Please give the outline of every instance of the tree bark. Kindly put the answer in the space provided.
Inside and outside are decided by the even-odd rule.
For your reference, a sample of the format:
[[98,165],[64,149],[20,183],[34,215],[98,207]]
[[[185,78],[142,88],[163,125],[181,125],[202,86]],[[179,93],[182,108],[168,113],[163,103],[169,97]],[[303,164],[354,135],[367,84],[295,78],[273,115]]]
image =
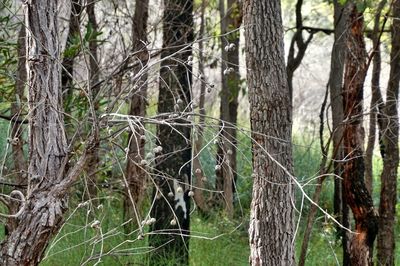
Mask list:
[[[98,27],[96,19],[95,10],[95,5],[96,1],[92,0],[88,0],[91,1],[87,3],[86,10],[88,17],[88,26],[91,28],[92,34],[89,39],[89,52],[88,56],[89,60],[88,71],[89,74],[88,79],[88,87],[92,89],[92,84],[97,84],[99,77],[99,71],[97,51],[97,45],[96,35],[98,31]],[[98,146],[92,149],[90,154],[88,154],[87,167],[86,166],[87,178],[88,194],[91,199],[96,199],[97,195],[98,188],[97,184],[98,174],[98,167],[100,159],[99,156],[99,151],[100,147]],[[91,104],[93,105],[93,109],[89,108],[94,122],[98,121],[96,118],[99,107],[99,101],[95,101],[96,95],[97,97],[99,87],[96,87],[96,89],[93,89],[89,92]],[[93,201],[97,203],[97,200]]]
[[192,79],[191,75],[192,43],[194,39],[193,32],[193,0],[166,0],[163,18],[163,50],[161,55],[162,63],[161,62],[158,107],[158,114],[165,114],[166,123],[159,125],[157,131],[158,145],[162,147],[156,163],[156,176],[154,180],[156,186],[153,193],[156,200],[150,214],[156,220],[152,227],[152,233],[149,239],[149,245],[157,248],[150,256],[150,265],[163,265],[166,260],[171,261],[178,265],[188,265],[189,261],[188,253],[190,216],[191,164],[192,149],[191,144],[191,127],[181,125],[171,126],[167,122],[181,123],[187,121],[182,119],[187,111],[190,111]]
[[[343,193],[342,182],[340,178],[343,172],[343,166],[340,162],[344,159],[343,146],[343,99],[342,92],[343,84],[344,62],[347,51],[346,42],[348,34],[349,12],[348,4],[342,5],[336,0],[334,0],[334,44],[332,48],[331,61],[331,65],[329,81],[332,121],[332,144],[335,151],[334,162],[333,164],[335,177],[334,182],[334,214],[342,225],[347,228],[349,227],[349,210],[347,205],[342,196]],[[342,237],[343,259],[343,265],[348,265],[349,263],[350,252],[348,242],[349,236],[347,231],[339,227],[336,228]]]
[[379,38],[380,34],[380,19],[382,10],[388,1],[384,0],[379,3],[377,8],[374,20],[374,28],[371,37],[373,44],[374,49],[373,54],[373,64],[371,84],[371,95],[369,123],[369,129],[366,152],[365,157],[365,180],[367,188],[371,195],[373,190],[373,152],[375,147],[377,118],[382,119],[381,115],[379,114],[383,106],[383,102],[380,87],[381,59],[380,42]]
[[377,247],[378,251],[378,261],[384,265],[395,265],[395,235],[394,230],[396,218],[395,210],[397,199],[397,180],[399,160],[399,130],[398,105],[400,74],[400,62],[399,58],[400,54],[400,0],[394,0],[392,6],[392,15],[393,19],[392,28],[392,44],[389,81],[387,89],[386,104],[384,108],[383,131],[383,144],[385,148],[385,155],[383,158],[383,170],[381,176],[381,192],[379,210],[380,217],[379,224],[380,229],[378,235]]
[[[220,25],[221,29],[221,35],[220,39],[221,43],[221,78],[222,84],[220,96],[221,100],[220,107],[220,115],[222,131],[220,137],[220,141],[217,153],[217,165],[219,166],[216,170],[216,190],[223,191],[223,198],[225,202],[225,209],[228,216],[233,217],[233,200],[235,188],[234,184],[237,178],[236,169],[236,134],[238,99],[240,81],[239,66],[239,45],[240,33],[238,30],[241,24],[241,3],[237,0],[228,0],[226,5],[226,0],[220,0],[219,7],[221,21]],[[217,197],[217,201],[221,201],[221,197]]]
[[363,88],[367,70],[366,53],[363,32],[363,14],[358,11],[356,6],[352,3],[351,8],[349,37],[347,43],[350,52],[346,56],[346,64],[343,93],[345,125],[344,126],[344,152],[346,156],[343,175],[344,198],[351,209],[355,220],[355,229],[356,233],[352,237],[350,245],[350,265],[373,265],[373,245],[378,229],[378,220],[376,212],[374,210],[372,198],[366,187],[364,179],[364,172],[365,168],[363,155],[364,135],[364,130],[362,124],[363,107],[362,103],[363,99]]
[[[62,84],[63,98],[65,105],[64,107],[67,114],[70,110],[72,102],[73,88],[73,78],[74,60],[79,53],[81,47],[76,47],[70,51],[70,53],[64,55],[62,63],[63,67],[62,70]],[[70,49],[74,43],[74,39],[80,38],[80,19],[82,8],[82,0],[72,0],[71,3],[71,9],[69,25],[69,30],[67,39],[66,50]]]
[[204,66],[205,60],[204,53],[203,48],[204,50],[204,32],[206,26],[205,15],[207,0],[202,0],[201,4],[200,17],[199,44],[199,72],[201,76],[200,85],[199,108],[199,114],[200,114],[198,130],[196,136],[195,144],[193,148],[194,149],[193,168],[195,172],[195,181],[196,179],[194,194],[194,199],[196,204],[199,209],[201,214],[205,214],[208,212],[207,203],[204,197],[204,191],[205,185],[204,172],[201,165],[200,160],[200,151],[202,147],[203,143],[203,132],[206,112],[205,111],[205,104],[206,82],[204,72]]
[[253,191],[253,198],[251,206],[249,236],[250,240],[250,265],[294,265],[294,212],[293,208],[294,190],[289,174],[293,169],[291,139],[292,111],[290,93],[287,82],[284,55],[283,32],[280,1],[276,0],[267,1],[253,0],[244,1],[244,13],[245,29],[247,74],[249,88],[250,114],[253,143],[253,174],[254,178]]
[[[142,137],[145,133],[143,125],[131,124],[128,140],[128,145],[129,149],[128,154],[128,159],[126,169],[126,177],[129,191],[126,191],[127,194],[124,198],[124,210],[125,220],[134,217],[134,211],[140,213],[140,206],[144,195],[146,176],[145,166],[141,166],[140,163],[144,158],[145,139]],[[135,5],[135,11],[132,23],[132,44],[135,57],[141,60],[141,65],[145,66],[149,59],[148,51],[146,46],[147,40],[147,27],[149,0],[145,0],[141,1],[137,1]],[[129,115],[141,117],[145,117],[146,111],[147,77],[147,73],[145,73],[136,81],[134,81],[137,88],[132,93],[130,105]],[[130,201],[129,193],[131,193],[134,202]],[[136,68],[133,72],[138,73],[141,68]]]
[[0,265],[38,265],[51,236],[57,231],[62,222],[62,215],[66,209],[66,198],[55,191],[54,187],[60,182],[64,176],[60,169],[64,169],[63,162],[67,154],[67,142],[65,134],[62,110],[61,71],[59,61],[60,57],[57,20],[57,2],[50,0],[31,0],[26,2],[25,14],[27,30],[27,58],[29,98],[29,160],[28,177],[29,184],[25,208],[19,217],[17,227],[6,237],[1,246]]

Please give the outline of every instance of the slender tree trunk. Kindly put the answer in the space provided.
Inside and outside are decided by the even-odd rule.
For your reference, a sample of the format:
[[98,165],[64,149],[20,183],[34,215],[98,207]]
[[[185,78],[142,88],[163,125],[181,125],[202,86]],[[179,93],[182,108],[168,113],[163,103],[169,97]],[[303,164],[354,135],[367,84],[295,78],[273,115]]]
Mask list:
[[373,245],[378,229],[378,218],[373,206],[372,198],[367,189],[364,180],[364,172],[365,168],[363,155],[364,133],[362,124],[363,104],[363,89],[367,68],[366,55],[363,31],[363,14],[358,12],[356,7],[353,3],[350,18],[351,27],[347,43],[350,52],[346,55],[346,67],[345,71],[343,95],[345,124],[344,131],[344,151],[347,157],[344,166],[343,178],[344,194],[344,198],[351,209],[355,220],[355,229],[356,233],[352,237],[350,245],[350,265],[373,265],[372,259],[373,255]]
[[[330,165],[327,166],[326,164],[328,156],[329,144],[325,147],[324,140],[324,129],[325,125],[324,121],[326,104],[327,104],[329,84],[328,84],[325,95],[323,103],[322,102],[319,118],[320,116],[320,129],[319,131],[320,145],[322,156],[320,166],[318,182],[313,195],[312,199],[314,203],[319,204],[319,201],[322,190],[322,186],[326,176],[325,175],[330,166]],[[310,238],[312,229],[314,223],[318,208],[315,204],[311,204],[304,233],[299,259],[299,266],[304,266],[305,264],[308,248]],[[334,149],[333,156],[334,156],[336,151]]]
[[[331,62],[331,66],[329,82],[332,119],[332,125],[333,133],[332,141],[333,149],[336,150],[333,163],[335,176],[334,187],[334,214],[342,225],[348,228],[350,224],[349,221],[349,210],[347,204],[342,199],[342,182],[340,178],[343,172],[343,165],[339,162],[344,159],[343,148],[343,103],[342,90],[343,84],[344,62],[347,49],[346,42],[348,34],[349,10],[348,5],[341,5],[338,0],[334,0],[334,44],[332,49]],[[349,235],[347,231],[337,227],[338,231],[342,237],[343,257],[343,265],[348,265],[350,254],[348,242]]]
[[374,49],[373,53],[373,64],[371,86],[372,95],[371,100],[370,106],[369,127],[369,132],[368,136],[366,152],[365,157],[365,180],[367,188],[372,196],[373,186],[373,153],[375,145],[376,139],[376,130],[377,120],[378,114],[382,108],[383,103],[380,88],[381,59],[380,42],[379,38],[380,34],[380,19],[382,10],[388,1],[384,0],[379,3],[376,12],[374,22],[374,27],[371,38],[372,40]]
[[221,82],[222,80],[220,111],[221,126],[224,127],[221,133],[217,156],[217,165],[219,166],[216,170],[216,189],[224,192],[223,196],[225,203],[225,209],[229,217],[233,215],[233,208],[234,184],[237,176],[236,171],[236,131],[238,99],[240,81],[239,66],[239,45],[240,33],[238,30],[241,24],[241,1],[233,0],[227,0],[227,10],[225,10],[226,4],[226,0],[220,0],[219,6],[221,21],[221,58],[222,62],[221,67]]
[[[293,97],[293,79],[295,70],[299,67],[305,55],[305,53],[312,39],[315,32],[311,31],[307,34],[309,34],[306,40],[304,40],[303,35],[303,25],[302,10],[303,0],[297,0],[295,11],[296,15],[296,30],[293,36],[289,49],[287,64],[286,70],[287,74],[289,90],[290,90],[291,100]],[[295,44],[297,47],[297,54],[295,51]]]
[[204,72],[204,65],[205,61],[203,48],[204,50],[204,33],[206,24],[205,17],[205,13],[207,2],[207,0],[202,0],[201,4],[200,17],[199,44],[199,72],[202,77],[200,83],[199,110],[200,117],[199,120],[199,125],[196,137],[197,137],[195,142],[194,149],[193,168],[195,172],[196,183],[195,184],[196,188],[194,192],[194,199],[198,208],[202,214],[206,214],[208,211],[206,202],[204,196],[204,191],[201,190],[205,188],[204,180],[204,172],[201,166],[200,159],[200,151],[202,147],[203,143],[203,131],[205,120],[205,102],[206,84]]
[[255,0],[244,1],[244,14],[245,28],[247,73],[249,89],[250,110],[253,144],[253,174],[254,178],[253,191],[253,198],[251,206],[249,235],[250,241],[250,265],[294,265],[294,212],[293,208],[294,190],[289,173],[293,171],[291,138],[292,112],[290,93],[287,82],[284,55],[283,32],[280,1],[276,0],[265,1]]
[[[158,144],[161,148],[156,165],[157,176],[154,180],[156,185],[154,192],[155,202],[150,214],[156,220],[152,227],[152,233],[149,239],[149,245],[157,248],[150,256],[150,265],[163,265],[166,260],[173,261],[177,265],[188,265],[189,261],[188,254],[190,217],[191,173],[191,158],[192,154],[191,141],[191,128],[187,126],[173,125],[174,129],[165,123],[158,126],[157,136]],[[193,40],[193,0],[166,0],[163,18],[163,50],[161,56],[160,82],[159,87],[158,114],[166,114],[165,118],[170,122],[181,123],[187,121],[180,118],[175,119],[167,113],[184,114],[183,112],[190,110],[192,77],[191,76],[191,65],[192,51],[191,44]],[[174,58],[170,58],[170,54],[174,54]]]
[[80,19],[82,8],[82,0],[72,0],[71,3],[71,11],[69,25],[69,31],[67,39],[66,50],[70,52],[65,54],[64,55],[62,63],[63,67],[62,72],[62,84],[63,98],[65,105],[64,107],[67,114],[70,110],[72,102],[73,88],[73,78],[74,60],[79,53],[80,48],[71,49],[71,47],[76,39],[76,38],[80,38]]
[[[144,195],[146,178],[147,174],[144,168],[140,163],[144,158],[145,139],[142,137],[145,133],[142,125],[132,124],[128,139],[128,145],[129,149],[128,154],[128,160],[125,174],[127,181],[129,190],[125,196],[124,201],[124,210],[125,220],[135,217],[134,212],[140,213],[140,207]],[[132,44],[135,57],[141,60],[141,65],[146,65],[149,59],[146,45],[147,41],[147,25],[149,2],[148,0],[141,1],[137,1],[135,5],[135,11],[132,23]],[[133,116],[144,117],[146,113],[147,75],[145,72],[134,85],[139,89],[133,91],[131,99],[129,114]],[[129,193],[131,193],[134,202],[130,201]],[[141,68],[135,68],[135,73],[139,72]]]
[[384,166],[381,176],[381,192],[379,210],[380,217],[379,220],[379,231],[377,244],[378,254],[378,261],[383,265],[395,265],[395,235],[394,230],[396,218],[396,214],[395,210],[397,199],[397,180],[399,160],[399,130],[398,105],[400,74],[400,62],[399,58],[400,54],[400,0],[395,0],[392,5],[392,15],[393,19],[392,30],[392,44],[389,82],[387,90],[386,103],[384,110],[385,115],[383,121],[384,125],[383,144],[385,148],[385,155],[383,159]]
[[[95,0],[89,0],[86,7],[86,11],[88,15],[88,24],[92,31],[93,36],[90,36],[89,43],[89,52],[88,56],[89,60],[89,78],[88,86],[90,87],[98,82],[99,78],[99,71],[97,51],[97,46],[96,34],[98,31],[98,27],[96,19],[95,10]],[[87,178],[88,194],[91,199],[95,199],[97,196],[98,187],[97,186],[97,181],[98,165],[100,160],[99,157],[99,146],[91,150],[91,152],[88,156],[87,166],[86,170],[87,174]],[[94,101],[98,93],[98,89],[90,90],[90,99],[94,105],[91,115],[94,118],[97,116],[97,112],[99,108],[99,101]],[[96,119],[92,120],[96,122]]]

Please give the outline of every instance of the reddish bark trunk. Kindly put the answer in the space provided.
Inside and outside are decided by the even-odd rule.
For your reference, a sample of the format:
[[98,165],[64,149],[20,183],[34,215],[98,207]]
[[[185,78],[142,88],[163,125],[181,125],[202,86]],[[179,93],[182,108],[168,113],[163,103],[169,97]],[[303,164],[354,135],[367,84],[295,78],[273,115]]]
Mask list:
[[363,32],[363,14],[358,12],[354,4],[350,17],[350,33],[347,43],[350,52],[347,54],[343,93],[345,125],[344,132],[344,153],[346,157],[343,176],[344,198],[351,209],[355,220],[355,229],[356,233],[352,237],[350,245],[350,261],[351,265],[372,265],[373,250],[373,245],[378,229],[378,221],[376,212],[374,210],[372,198],[367,189],[364,180],[364,172],[365,168],[363,155],[364,135],[364,130],[362,125],[363,99],[363,89],[367,68],[365,46]]

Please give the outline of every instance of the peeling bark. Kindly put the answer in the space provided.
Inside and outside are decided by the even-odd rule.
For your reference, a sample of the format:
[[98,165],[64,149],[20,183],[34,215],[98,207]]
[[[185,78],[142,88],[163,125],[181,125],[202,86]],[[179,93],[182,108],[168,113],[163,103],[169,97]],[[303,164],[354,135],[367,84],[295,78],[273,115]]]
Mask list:
[[356,234],[352,235],[350,246],[350,265],[373,265],[373,245],[378,229],[378,221],[377,214],[374,209],[372,198],[367,189],[364,180],[364,172],[365,168],[363,155],[364,135],[364,130],[362,124],[363,102],[363,89],[367,68],[366,55],[363,31],[363,14],[358,12],[356,6],[352,4],[352,11],[350,17],[350,30],[347,42],[348,47],[351,52],[347,53],[343,92],[344,110],[344,153],[346,157],[343,174],[344,198],[351,209],[355,220],[355,228]]
[[27,59],[29,94],[29,166],[28,170],[29,176],[29,185],[27,195],[27,202],[24,210],[18,219],[17,227],[6,237],[1,246],[0,265],[38,265],[51,236],[57,231],[62,222],[62,215],[66,209],[66,198],[56,193],[53,188],[62,180],[64,174],[59,172],[67,155],[67,142],[65,134],[63,117],[62,113],[61,72],[59,61],[60,57],[57,23],[57,2],[49,0],[31,0],[26,3],[25,13],[27,29]]

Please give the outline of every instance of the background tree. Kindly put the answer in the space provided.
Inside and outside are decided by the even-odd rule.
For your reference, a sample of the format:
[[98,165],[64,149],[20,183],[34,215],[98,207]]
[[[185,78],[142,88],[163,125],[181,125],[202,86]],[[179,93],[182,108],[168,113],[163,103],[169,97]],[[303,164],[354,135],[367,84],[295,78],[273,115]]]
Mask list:
[[[191,46],[193,41],[193,2],[189,0],[166,0],[163,18],[163,50],[161,54],[162,63],[160,70],[160,78],[158,104],[158,112],[165,119],[165,123],[157,127],[157,149],[155,153],[160,154],[155,168],[156,172],[154,180],[155,186],[153,194],[155,198],[155,204],[151,211],[151,217],[155,218],[155,222],[152,227],[152,234],[149,239],[149,245],[156,248],[150,259],[152,265],[163,265],[166,259],[173,258],[176,264],[185,265],[189,264],[188,257],[190,214],[190,191],[192,194],[191,179],[191,158],[192,154],[191,139],[191,128],[184,125],[187,118],[186,112],[190,111],[192,78],[192,50]],[[179,124],[173,127],[168,123]]]
[[[128,185],[127,190],[127,194],[124,199],[124,210],[125,220],[134,217],[134,212],[139,211],[144,195],[146,182],[146,172],[144,167],[139,164],[145,157],[145,139],[141,136],[145,136],[144,126],[132,124],[129,131],[128,142],[129,149],[128,154],[128,159],[126,169],[126,178]],[[148,18],[149,0],[138,1],[135,6],[135,11],[132,23],[132,48],[136,58],[138,58],[143,66],[147,65],[149,60],[148,51],[146,47],[147,43],[147,22]],[[134,89],[131,93],[129,115],[140,117],[144,117],[146,113],[147,76],[145,72],[139,79]],[[133,72],[137,75],[141,68],[137,67]]]
[[218,197],[220,202],[222,198],[225,203],[225,209],[229,216],[233,216],[233,202],[235,182],[237,174],[236,165],[236,148],[237,144],[236,137],[237,136],[236,129],[238,106],[238,100],[240,85],[239,60],[239,45],[240,33],[239,28],[241,24],[242,17],[241,10],[241,2],[237,0],[228,0],[228,3],[224,0],[219,0],[219,9],[221,20],[220,24],[221,32],[220,40],[221,44],[221,77],[220,108],[221,130],[220,141],[217,153],[216,182],[216,191],[223,191],[222,197]]
[[395,233],[394,233],[397,196],[397,185],[399,158],[399,128],[398,105],[400,74],[400,62],[399,58],[400,50],[400,22],[398,18],[400,17],[400,1],[396,0],[392,2],[392,12],[393,20],[391,30],[392,34],[390,60],[390,73],[386,96],[386,102],[383,111],[382,123],[383,132],[382,140],[384,148],[383,169],[381,176],[381,189],[379,211],[379,228],[377,245],[378,253],[378,261],[387,265],[395,265]]

